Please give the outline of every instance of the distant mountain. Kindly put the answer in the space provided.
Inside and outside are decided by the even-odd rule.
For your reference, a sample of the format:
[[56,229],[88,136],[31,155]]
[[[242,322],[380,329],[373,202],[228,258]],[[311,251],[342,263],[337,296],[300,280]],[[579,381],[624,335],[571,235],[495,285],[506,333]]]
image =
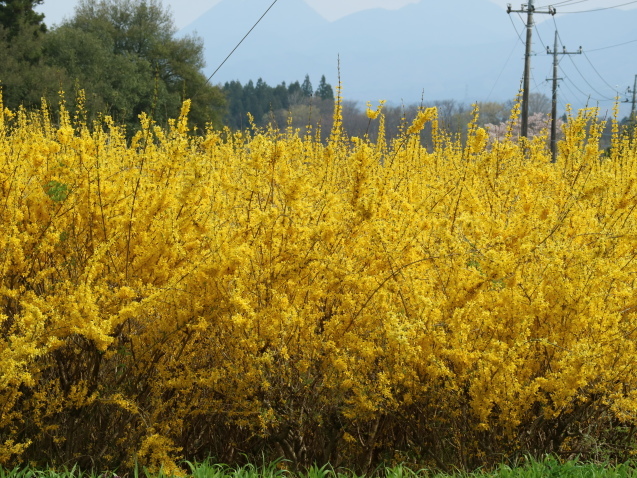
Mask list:
[[487,44],[495,41],[508,39],[511,33],[510,28],[499,28],[502,24],[507,25],[508,21],[501,8],[486,0],[428,1],[424,0],[419,3],[406,5],[402,9],[390,11],[381,8],[365,10],[345,17],[333,23],[335,30],[345,38],[353,32],[363,33],[381,40],[379,43],[395,48],[416,47],[416,48],[440,46],[465,46],[469,44]]
[[[395,10],[371,9],[347,16],[334,22],[328,22],[302,0],[285,0],[277,3],[212,80],[215,84],[237,79],[243,82],[261,77],[270,84],[300,80],[308,73],[316,85],[323,73],[331,84],[337,83],[337,63],[339,56],[345,98],[360,101],[386,99],[392,102],[415,103],[424,96],[425,100],[450,99],[466,102],[491,100],[502,101],[513,98],[519,89],[523,66],[524,46],[517,33],[524,37],[524,20],[496,6],[488,0],[423,1]],[[615,84],[622,91],[631,84],[637,69],[637,61],[632,53],[637,43],[596,51],[591,50],[637,39],[634,27],[637,22],[637,11],[604,10],[600,12],[559,16],[554,21],[545,15],[536,15],[537,21],[544,20],[534,29],[533,90],[550,95],[550,85],[545,81],[551,74],[552,57],[546,54],[545,45],[552,47],[556,23],[563,43],[572,51],[582,45],[587,54],[560,58],[564,80],[560,89],[560,98],[581,108],[591,95],[590,103],[614,96]],[[180,33],[185,34],[195,32],[203,38],[206,46],[207,74],[212,73],[272,2],[268,0],[223,0]],[[612,102],[605,101],[601,107],[610,107]]]

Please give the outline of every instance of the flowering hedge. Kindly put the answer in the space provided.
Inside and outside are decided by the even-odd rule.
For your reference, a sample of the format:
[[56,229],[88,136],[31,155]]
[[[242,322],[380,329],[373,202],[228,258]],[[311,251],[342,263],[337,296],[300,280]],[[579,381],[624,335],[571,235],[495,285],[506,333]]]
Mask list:
[[[601,126],[594,110],[585,110],[565,124],[557,164],[552,164],[543,138],[489,142],[486,131],[471,124],[465,145],[437,130],[435,109],[425,109],[391,145],[382,140],[383,116],[370,109],[370,121],[380,121],[379,142],[345,136],[337,101],[334,128],[327,144],[313,131],[209,131],[197,137],[187,132],[187,102],[180,117],[164,130],[142,115],[140,131],[131,140],[108,118],[90,127],[63,110],[57,125],[45,107],[33,113],[2,111],[0,124],[0,463],[78,464],[95,468],[131,466],[134,462],[175,471],[179,458],[196,459],[210,455],[229,464],[247,457],[286,457],[300,466],[317,462],[365,470],[382,461],[471,468],[521,453],[593,454],[600,450],[623,457],[632,452],[632,435],[637,419],[637,300],[634,287],[637,274],[637,167],[635,141],[615,133],[609,155],[599,153]],[[436,146],[429,150],[420,143],[419,131],[431,122]]]

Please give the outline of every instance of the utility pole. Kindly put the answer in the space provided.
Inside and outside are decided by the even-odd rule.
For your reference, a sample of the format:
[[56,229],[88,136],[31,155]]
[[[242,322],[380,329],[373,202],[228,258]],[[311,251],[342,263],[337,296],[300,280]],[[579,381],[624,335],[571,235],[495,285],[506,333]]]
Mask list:
[[558,55],[582,54],[582,49],[581,45],[577,52],[567,52],[565,46],[562,52],[558,52],[558,33],[556,29],[555,33],[554,48],[552,53],[547,45],[547,54],[553,54],[553,72],[552,95],[551,129],[551,144],[552,162],[555,163],[557,158],[557,96],[558,80],[562,79],[558,77]]
[[622,103],[632,103],[631,113],[629,119],[630,124],[634,126],[635,122],[637,113],[637,75],[635,75],[635,80],[633,88],[629,87],[627,88],[626,93],[632,93],[632,101],[627,98]]
[[636,112],[637,94],[637,75],[635,75],[635,80],[634,85],[632,91],[632,103],[631,114],[630,119],[634,124]]
[[525,63],[523,85],[522,110],[521,113],[521,136],[526,137],[528,132],[528,113],[530,82],[531,56],[533,17],[533,13],[555,15],[556,11],[554,7],[549,6],[547,11],[540,11],[535,9],[534,4],[534,0],[529,0],[529,4],[521,4],[521,10],[512,10],[511,4],[507,4],[507,13],[527,13],[526,34],[526,40]]

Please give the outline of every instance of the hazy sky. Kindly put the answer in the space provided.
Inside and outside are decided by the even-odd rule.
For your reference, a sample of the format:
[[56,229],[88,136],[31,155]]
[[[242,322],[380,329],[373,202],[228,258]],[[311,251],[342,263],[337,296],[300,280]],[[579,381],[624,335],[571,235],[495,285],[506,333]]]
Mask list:
[[[381,7],[391,9],[396,9],[411,3],[439,1],[455,1],[453,0],[305,0],[309,4],[328,20],[333,20],[354,12],[365,9]],[[170,6],[178,29],[187,25],[221,0],[163,0],[164,5]],[[77,0],[44,0],[44,4],[37,8],[46,15],[46,21],[49,25],[59,23],[66,17],[70,17],[73,13]],[[628,0],[556,0],[552,3],[558,4],[558,11],[582,10],[620,5],[628,2]],[[505,9],[508,2],[512,4],[513,8],[519,9],[521,3],[527,3],[528,0],[521,2],[511,2],[507,0],[489,0]],[[550,0],[535,0],[536,8],[551,4]],[[259,0],[264,6],[264,10],[272,2],[268,0]],[[637,2],[635,2],[622,8],[637,8]],[[277,7],[281,8],[287,0],[279,0]],[[565,5],[567,1],[573,5],[569,7]]]

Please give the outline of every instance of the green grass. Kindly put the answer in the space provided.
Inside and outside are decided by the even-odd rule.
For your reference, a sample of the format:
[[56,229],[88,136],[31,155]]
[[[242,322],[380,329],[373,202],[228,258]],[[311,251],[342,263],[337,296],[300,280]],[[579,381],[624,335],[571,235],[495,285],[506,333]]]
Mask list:
[[[541,461],[531,460],[523,466],[513,467],[502,465],[496,470],[491,472],[481,471],[465,473],[446,474],[424,469],[413,470],[406,466],[385,467],[377,469],[370,477],[387,478],[563,478],[620,478],[637,477],[637,469],[634,465],[624,464],[613,466],[606,464],[587,464],[574,460],[562,463],[550,456]],[[282,461],[259,465],[252,464],[236,467],[214,463],[209,460],[199,463],[184,462],[188,470],[188,476],[194,478],[365,478],[347,470],[336,470],[328,466],[313,466],[303,473],[295,474],[284,469]],[[136,470],[130,475],[119,475],[113,472],[99,473],[84,473],[74,467],[63,471],[55,470],[38,470],[31,468],[17,467],[11,470],[0,469],[0,478],[171,478],[163,475],[154,476],[144,470]]]

